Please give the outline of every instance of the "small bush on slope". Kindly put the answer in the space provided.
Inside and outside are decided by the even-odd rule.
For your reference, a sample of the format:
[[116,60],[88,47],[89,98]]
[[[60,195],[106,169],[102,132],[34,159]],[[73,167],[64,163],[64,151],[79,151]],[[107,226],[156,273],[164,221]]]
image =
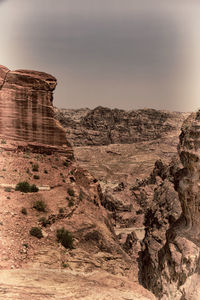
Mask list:
[[43,236],[41,229],[42,228],[36,227],[32,227],[30,231],[30,234],[33,236],[38,237],[36,238],[41,239]]
[[33,164],[32,167],[32,171],[34,172],[38,172],[39,166],[38,164]]
[[18,191],[24,192],[25,193],[34,192],[38,192],[38,189],[35,184],[31,185],[27,182],[25,181],[23,182],[19,182],[16,186],[15,190]]
[[70,196],[73,197],[75,196],[74,190],[70,188],[68,188],[67,191]]
[[44,201],[43,200],[39,200],[35,202],[33,206],[33,209],[34,207],[37,211],[44,212],[46,211],[46,205]]
[[73,238],[70,232],[69,232],[63,227],[59,229],[57,229],[57,233],[56,234],[58,242],[59,242],[66,248],[72,249],[73,247]]
[[44,217],[41,217],[39,220],[39,221],[43,227],[47,227],[46,226],[51,224],[49,220]]
[[21,213],[25,215],[27,215],[27,209],[23,207],[21,210]]

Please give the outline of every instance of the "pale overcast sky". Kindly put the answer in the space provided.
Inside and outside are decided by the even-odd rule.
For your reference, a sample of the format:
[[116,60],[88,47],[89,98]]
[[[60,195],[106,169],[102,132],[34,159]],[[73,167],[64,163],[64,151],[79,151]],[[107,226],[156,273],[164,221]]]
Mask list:
[[131,109],[147,107],[152,108],[185,111],[192,111],[200,107],[200,6],[196,0],[191,1],[177,0],[172,1],[150,0],[14,0],[0,0],[0,18],[1,34],[0,63],[12,69],[26,68],[44,71],[53,74],[58,80],[58,84],[55,94],[54,104],[59,107],[72,108],[103,106]]

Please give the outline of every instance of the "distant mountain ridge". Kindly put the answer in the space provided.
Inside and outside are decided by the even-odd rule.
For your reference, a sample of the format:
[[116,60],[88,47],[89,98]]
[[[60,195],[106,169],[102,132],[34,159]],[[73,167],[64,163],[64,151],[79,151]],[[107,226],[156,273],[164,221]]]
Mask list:
[[183,121],[188,115],[188,113],[177,112],[173,112],[151,109],[129,110],[129,111],[118,109],[112,109],[99,106],[94,109],[56,109],[56,117],[60,122],[66,131],[67,138],[73,146],[96,146],[114,144],[132,144],[132,143],[159,139],[172,132],[179,130]]

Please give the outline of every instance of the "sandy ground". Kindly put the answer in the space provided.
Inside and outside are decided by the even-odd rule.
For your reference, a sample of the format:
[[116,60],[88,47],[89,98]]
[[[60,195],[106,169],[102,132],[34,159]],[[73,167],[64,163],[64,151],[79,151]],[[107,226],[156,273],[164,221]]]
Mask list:
[[79,299],[92,300],[140,300],[155,299],[155,298],[132,282],[128,282],[124,277],[116,277],[104,272],[94,272],[89,274],[77,273],[72,271],[36,269],[21,269],[19,270],[4,270],[0,272],[0,299],[15,300],[44,300],[48,299],[67,300]]

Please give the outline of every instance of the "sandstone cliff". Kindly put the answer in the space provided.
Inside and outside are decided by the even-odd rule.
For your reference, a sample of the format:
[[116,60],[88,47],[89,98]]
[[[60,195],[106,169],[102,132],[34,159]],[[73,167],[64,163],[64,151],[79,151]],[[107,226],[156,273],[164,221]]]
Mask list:
[[56,114],[57,118],[66,130],[67,137],[71,144],[75,146],[98,146],[113,144],[130,144],[138,142],[147,141],[158,139],[177,131],[177,129],[181,127],[182,122],[187,114],[183,113],[162,111],[152,109],[134,110],[128,111],[117,109],[111,109],[102,107],[98,107],[92,110],[88,109],[71,110],[63,109],[58,109]]
[[46,73],[26,70],[21,70],[11,71],[4,66],[0,66],[0,137],[3,138],[19,141],[31,142],[55,146],[59,146],[66,145],[66,141],[65,132],[54,117],[53,100],[53,92],[57,83],[56,79],[52,76]]

